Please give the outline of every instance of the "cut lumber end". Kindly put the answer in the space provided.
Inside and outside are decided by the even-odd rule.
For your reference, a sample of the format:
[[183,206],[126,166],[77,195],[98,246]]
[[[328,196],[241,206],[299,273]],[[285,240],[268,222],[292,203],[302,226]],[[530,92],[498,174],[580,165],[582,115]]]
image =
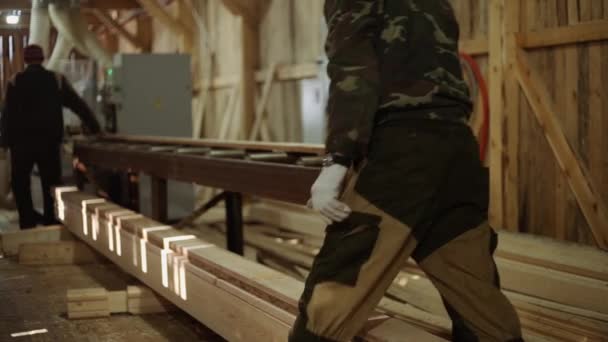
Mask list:
[[94,288],[90,289],[85,289],[67,290],[67,315],[69,319],[76,319],[93,318],[106,317],[110,316],[110,309],[108,293],[104,288]]

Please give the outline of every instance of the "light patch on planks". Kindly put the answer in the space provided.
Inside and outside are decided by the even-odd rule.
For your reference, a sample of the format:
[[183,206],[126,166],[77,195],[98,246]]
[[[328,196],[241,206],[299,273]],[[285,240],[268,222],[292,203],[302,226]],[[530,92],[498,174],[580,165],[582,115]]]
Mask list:
[[48,333],[48,330],[46,329],[36,329],[38,330],[34,330],[23,332],[13,333],[12,332],[11,337],[15,338],[16,337],[30,336],[39,334],[43,334]]

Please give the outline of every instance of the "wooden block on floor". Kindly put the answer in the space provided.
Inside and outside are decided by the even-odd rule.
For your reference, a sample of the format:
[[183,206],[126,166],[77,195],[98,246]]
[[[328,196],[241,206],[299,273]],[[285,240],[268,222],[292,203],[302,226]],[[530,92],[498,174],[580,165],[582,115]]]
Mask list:
[[59,225],[51,226],[44,227],[0,234],[0,240],[3,253],[7,256],[13,256],[18,255],[20,245],[27,243],[49,242],[66,241],[74,240],[72,233],[63,226]]
[[171,303],[147,287],[139,286],[127,286],[127,312],[134,314],[143,314],[162,313],[174,310],[175,308]]
[[102,262],[105,260],[102,256],[82,242],[74,241],[61,241],[59,242],[25,243],[20,245],[19,252],[19,263],[25,265],[53,265],[88,264]]
[[128,312],[127,291],[123,290],[124,291],[109,291],[108,294],[109,307],[110,313],[124,313]]
[[108,293],[104,288],[95,288],[91,289],[83,289],[67,290],[67,314],[69,319],[94,318],[110,316],[110,309]]

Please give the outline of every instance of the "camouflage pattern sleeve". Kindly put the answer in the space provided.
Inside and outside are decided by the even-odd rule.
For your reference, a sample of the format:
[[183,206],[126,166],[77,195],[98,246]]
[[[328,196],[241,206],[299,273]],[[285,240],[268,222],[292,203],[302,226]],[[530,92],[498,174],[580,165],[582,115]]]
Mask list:
[[363,156],[367,147],[373,127],[374,115],[379,105],[379,64],[374,42],[379,26],[379,14],[382,1],[374,0],[326,0],[325,7],[325,14],[328,26],[328,34],[326,49],[329,61],[328,68],[328,74],[331,80],[328,108],[328,134],[326,142],[326,153],[336,154],[354,161],[360,160]]
[[471,110],[468,86],[463,79],[458,51],[459,27],[449,0],[385,0],[382,16],[382,27],[377,46],[379,53],[381,82],[379,112],[393,114],[397,117],[446,120],[466,123]]

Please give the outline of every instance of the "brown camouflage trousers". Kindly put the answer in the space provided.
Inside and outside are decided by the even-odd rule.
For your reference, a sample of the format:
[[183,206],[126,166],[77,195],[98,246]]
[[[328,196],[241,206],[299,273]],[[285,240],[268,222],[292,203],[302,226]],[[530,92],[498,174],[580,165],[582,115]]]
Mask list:
[[349,179],[341,199],[353,209],[353,214],[344,222],[328,226],[323,246],[315,260],[300,302],[300,312],[290,336],[289,342],[338,341],[351,341],[361,330],[389,286],[409,258],[413,257],[439,291],[453,323],[453,341],[522,341],[520,323],[514,308],[500,290],[498,275],[493,257],[497,242],[496,235],[487,223],[488,185],[487,171],[479,161],[477,143],[469,128],[461,124],[421,120],[405,122],[375,129],[367,159]]

